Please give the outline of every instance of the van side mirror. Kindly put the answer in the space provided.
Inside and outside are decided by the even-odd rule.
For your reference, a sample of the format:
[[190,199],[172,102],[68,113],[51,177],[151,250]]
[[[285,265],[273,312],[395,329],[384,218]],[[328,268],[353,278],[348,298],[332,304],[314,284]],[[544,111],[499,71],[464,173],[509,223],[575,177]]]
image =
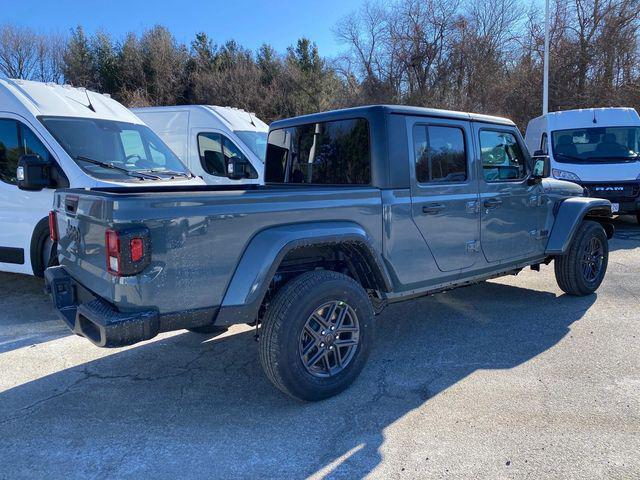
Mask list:
[[247,159],[240,157],[232,157],[228,159],[227,168],[227,177],[233,180],[237,180],[247,178],[249,177],[249,163]]
[[545,154],[543,150],[536,150],[533,154],[534,157],[538,157],[546,155]]
[[550,176],[550,157],[542,155],[544,156],[533,156],[533,170],[531,176],[531,180],[535,183],[539,183],[542,179]]
[[53,165],[51,161],[43,159],[38,154],[24,154],[19,159],[16,175],[18,187],[22,190],[36,191],[52,187],[52,183],[51,172]]

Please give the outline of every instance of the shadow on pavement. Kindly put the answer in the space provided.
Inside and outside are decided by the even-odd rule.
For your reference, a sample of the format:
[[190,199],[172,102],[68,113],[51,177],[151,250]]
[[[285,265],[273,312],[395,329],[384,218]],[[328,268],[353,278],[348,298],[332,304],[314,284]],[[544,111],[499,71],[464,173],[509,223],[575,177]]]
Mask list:
[[50,298],[43,292],[44,283],[42,279],[25,275],[4,273],[0,273],[0,304],[3,308],[0,312],[0,354],[23,347],[48,341],[72,334],[58,319],[52,306]]
[[298,478],[323,471],[333,477],[360,478],[373,470],[381,461],[379,450],[386,427],[479,369],[511,369],[538,356],[559,342],[595,301],[596,296],[576,298],[487,282],[483,284],[389,307],[378,319],[378,337],[367,367],[352,387],[341,395],[317,404],[304,404],[288,398],[275,389],[262,375],[252,330],[216,338],[189,333],[171,336],[70,368],[0,393],[0,463],[10,476],[106,476],[205,477],[258,476]]
[[632,249],[640,247],[640,226],[634,217],[630,216],[619,216],[614,219],[614,225],[616,230],[614,238],[610,243],[610,247],[611,251],[618,250]]

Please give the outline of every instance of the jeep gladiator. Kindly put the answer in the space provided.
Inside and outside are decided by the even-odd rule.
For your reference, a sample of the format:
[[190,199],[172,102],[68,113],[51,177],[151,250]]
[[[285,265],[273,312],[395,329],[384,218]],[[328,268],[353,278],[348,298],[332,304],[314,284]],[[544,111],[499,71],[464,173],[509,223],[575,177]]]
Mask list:
[[[608,240],[613,235],[610,201],[586,197],[581,186],[548,178],[548,157],[530,157],[515,123],[503,118],[413,107],[371,106],[315,114],[274,122],[270,128],[265,167],[266,186],[145,188],[61,190],[56,193],[50,218],[60,265],[46,270],[46,287],[62,319],[75,332],[101,347],[116,347],[151,339],[160,332],[182,329],[208,333],[238,322],[259,326],[259,357],[266,375],[277,387],[294,398],[312,401],[334,396],[354,381],[366,362],[374,338],[375,316],[387,304],[434,293],[553,262],[559,288],[571,295],[589,295],[600,286],[608,264]],[[228,163],[229,171],[241,176],[242,165]]]

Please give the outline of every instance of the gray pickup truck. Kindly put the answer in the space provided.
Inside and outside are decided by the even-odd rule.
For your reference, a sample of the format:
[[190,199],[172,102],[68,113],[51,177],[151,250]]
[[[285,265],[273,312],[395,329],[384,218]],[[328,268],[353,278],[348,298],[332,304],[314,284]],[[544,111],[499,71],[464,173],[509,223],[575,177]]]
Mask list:
[[[46,269],[46,286],[61,317],[73,331],[101,347],[116,347],[154,338],[159,332],[184,329],[208,333],[237,322],[259,326],[259,356],[267,377],[284,392],[302,400],[319,400],[336,394],[352,383],[365,364],[374,338],[375,316],[385,305],[462,286],[554,262],[559,288],[571,295],[591,295],[604,279],[608,258],[608,239],[613,235],[610,201],[586,197],[577,184],[548,179],[549,160],[544,157],[531,158],[515,125],[505,118],[411,107],[372,106],[321,113],[275,122],[270,128],[265,167],[266,186],[240,187],[106,188],[57,191],[50,217],[52,234],[58,243],[59,266]],[[212,144],[201,158],[219,158],[235,178],[243,176],[242,160],[228,158]]]

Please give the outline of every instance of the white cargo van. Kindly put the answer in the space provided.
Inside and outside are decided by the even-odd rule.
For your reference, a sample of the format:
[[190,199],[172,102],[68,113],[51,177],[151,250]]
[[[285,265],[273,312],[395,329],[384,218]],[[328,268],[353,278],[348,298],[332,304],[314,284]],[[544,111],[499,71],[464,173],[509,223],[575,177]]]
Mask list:
[[41,275],[51,259],[53,241],[50,237],[48,218],[55,188],[78,188],[174,185],[205,185],[202,180],[192,175],[171,150],[129,110],[108,96],[68,86],[20,80],[0,79],[0,271]]
[[640,224],[640,117],[633,108],[590,108],[549,113],[531,120],[527,127],[525,138],[528,149],[537,154],[548,154],[551,160],[551,169],[553,177],[574,182],[584,186],[590,196],[609,199],[612,203],[614,213],[623,214],[635,214]]
[[[253,114],[237,108],[200,105],[134,108],[133,112],[155,131],[189,168],[195,174],[202,177],[207,184],[212,184],[263,183],[264,157],[265,159],[268,126]],[[230,178],[229,165],[239,161],[246,162],[245,172],[236,179]]]

